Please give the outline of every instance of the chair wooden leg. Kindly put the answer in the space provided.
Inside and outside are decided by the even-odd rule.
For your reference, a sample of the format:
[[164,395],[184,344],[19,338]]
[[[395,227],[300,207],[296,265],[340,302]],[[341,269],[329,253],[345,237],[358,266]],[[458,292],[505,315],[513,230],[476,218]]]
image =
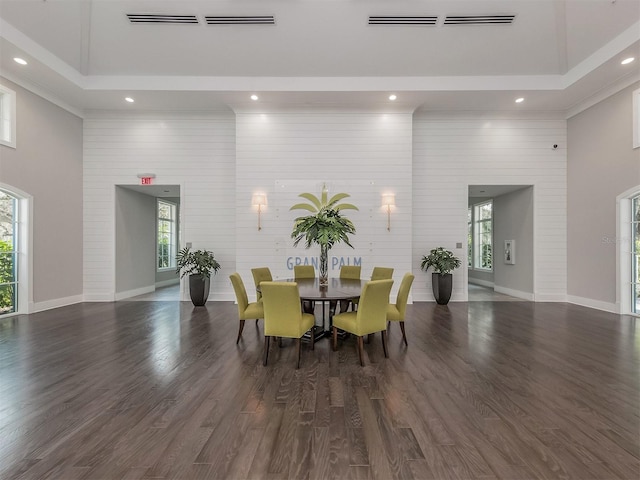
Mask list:
[[283,344],[282,343],[282,337],[278,337],[278,344],[279,348],[282,348]]
[[385,358],[388,358],[388,354],[386,340],[386,331],[384,330],[380,333],[382,333],[382,342],[384,354]]
[[389,320],[387,323],[387,329],[391,328],[390,327],[391,322]]
[[237,338],[236,344],[238,344],[240,339],[241,338],[245,322],[245,320],[240,320],[239,325],[239,330]]
[[363,342],[363,336],[358,336],[357,343],[359,358],[361,366],[364,366],[363,357],[363,351],[364,347]]
[[407,340],[405,332],[405,328],[404,321],[401,321],[399,322],[402,333],[403,339],[406,347],[407,346],[408,346]]
[[314,350],[315,342],[315,329],[312,325],[311,331],[310,329],[311,341],[311,350]]
[[302,339],[298,338],[296,340],[296,350],[297,362],[296,369],[299,369],[300,364],[301,352],[301,340]]
[[373,340],[374,335],[375,334],[371,333],[367,335],[366,342],[368,344],[372,342]]
[[256,326],[258,326],[259,319],[256,319]]
[[333,351],[336,351],[337,349],[337,327],[333,326],[332,329],[332,346]]
[[270,338],[269,336],[265,336],[264,353],[263,365],[266,366],[267,364],[269,350],[270,342]]

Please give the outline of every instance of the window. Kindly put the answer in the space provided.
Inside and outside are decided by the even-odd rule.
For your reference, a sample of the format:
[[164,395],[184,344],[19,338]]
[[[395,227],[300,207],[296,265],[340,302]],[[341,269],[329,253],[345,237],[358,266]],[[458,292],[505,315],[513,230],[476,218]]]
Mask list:
[[633,91],[633,148],[640,148],[640,89]]
[[177,225],[177,208],[175,204],[162,200],[158,200],[158,216],[157,247],[158,270],[167,269],[172,269],[176,268]]
[[492,251],[493,247],[492,222],[492,201],[488,201],[473,206],[472,213],[472,229],[471,240],[472,246],[471,250],[473,259],[472,264],[474,269],[485,270],[492,270]]
[[631,235],[633,240],[631,247],[631,271],[632,275],[631,282],[631,296],[632,300],[631,311],[634,313],[640,313],[640,196],[637,196],[632,199]]
[[18,304],[17,291],[18,293],[18,254],[17,248],[18,242],[18,216],[17,199],[0,189],[0,315],[16,312]]
[[468,268],[473,268],[473,216],[472,209],[470,206],[468,209]]
[[16,147],[16,93],[0,84],[0,144],[14,148]]

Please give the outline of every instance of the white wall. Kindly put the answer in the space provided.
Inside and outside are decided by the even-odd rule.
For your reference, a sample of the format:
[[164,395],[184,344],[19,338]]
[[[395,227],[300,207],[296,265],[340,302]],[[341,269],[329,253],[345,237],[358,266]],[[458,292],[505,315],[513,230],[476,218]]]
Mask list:
[[20,190],[32,197],[32,273],[31,284],[32,298],[28,298],[28,310],[32,312],[79,302],[82,298],[83,247],[82,238],[83,221],[82,186],[82,119],[1,77],[0,82],[16,92],[17,144],[16,149],[0,145],[0,184]]
[[[286,263],[288,256],[313,257],[319,254],[318,248],[305,250],[302,243],[295,249],[290,235],[295,217],[305,215],[304,211],[288,211],[293,204],[307,201],[298,197],[299,193],[308,192],[318,196],[325,181],[332,194],[344,192],[352,196],[344,201],[355,204],[360,211],[345,210],[344,214],[354,222],[357,233],[352,237],[354,249],[342,245],[332,248],[330,257],[362,257],[362,275],[367,278],[375,265],[395,267],[396,290],[403,274],[410,270],[412,193],[411,162],[412,114],[343,113],[335,112],[288,113],[237,114],[237,149],[236,153],[237,267],[246,284],[253,284],[250,268],[258,266],[269,266],[276,277],[293,276]],[[268,206],[262,215],[262,230],[257,232],[257,210],[250,205],[252,193],[263,192],[268,196]],[[387,231],[387,214],[381,207],[382,195],[386,192],[395,193],[396,204],[391,220],[391,232]],[[338,268],[332,271],[330,266],[329,276],[338,276]]]
[[86,119],[84,123],[84,292],[86,301],[110,301],[115,299],[115,184],[138,184],[137,173],[156,173],[156,184],[180,185],[182,216],[182,242],[192,242],[194,249],[211,249],[223,267],[213,279],[211,300],[229,299],[233,292],[226,276],[235,271],[235,210],[233,200],[235,196],[235,120],[233,114],[223,112],[209,115],[166,115],[158,113],[145,115],[97,114]]
[[[616,246],[619,245],[625,253],[630,251],[630,236],[619,238],[616,229],[616,196],[640,184],[640,148],[632,149],[632,91],[640,87],[640,83],[636,83],[573,117],[568,122],[569,139],[568,180],[568,253],[569,265],[568,290],[571,302],[613,312],[621,311],[621,306],[616,304]],[[619,288],[630,288],[628,283]]]
[[155,197],[147,195],[121,187],[116,187],[116,194],[115,198],[116,206],[116,298],[120,299],[151,292],[155,290],[156,253],[156,231],[157,205]]
[[[534,293],[537,301],[564,301],[566,296],[566,122],[561,118],[542,116],[525,118],[484,114],[423,113],[414,115],[413,138],[413,266],[417,272],[422,255],[437,246],[443,246],[453,251],[466,263],[468,185],[534,185],[534,252],[535,256]],[[432,301],[430,275],[418,274],[413,290],[414,300]],[[468,299],[466,267],[454,271],[453,301]],[[559,144],[557,151],[552,149],[553,144]],[[462,248],[456,248],[456,243],[461,243]]]
[[[493,231],[494,241],[493,255],[494,285],[494,291],[533,301],[533,273],[534,269],[533,242],[534,234],[533,215],[533,188],[529,187],[517,191],[495,197],[493,203],[494,227]],[[507,264],[504,259],[505,245],[505,240],[514,240],[514,264]]]

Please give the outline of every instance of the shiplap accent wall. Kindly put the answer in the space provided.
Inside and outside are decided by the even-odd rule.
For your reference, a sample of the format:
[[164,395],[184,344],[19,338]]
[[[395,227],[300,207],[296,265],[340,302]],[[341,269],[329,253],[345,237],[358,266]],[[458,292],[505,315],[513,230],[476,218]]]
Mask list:
[[130,116],[119,114],[101,114],[85,118],[84,125],[84,294],[86,301],[111,301],[115,297],[115,185],[139,185],[138,173],[156,173],[155,184],[181,185],[182,242],[192,242],[193,249],[212,249],[223,267],[212,283],[211,300],[229,300],[233,294],[227,276],[235,270],[235,118],[233,113],[222,112],[209,115],[172,115],[154,114]]
[[[412,114],[392,114],[328,112],[282,112],[261,114],[237,113],[236,132],[236,221],[237,268],[247,285],[250,297],[254,296],[250,268],[269,265],[275,278],[291,277],[292,273],[285,264],[288,257],[315,257],[320,253],[317,247],[307,250],[300,244],[296,249],[290,236],[295,216],[305,215],[305,211],[288,211],[293,204],[307,201],[298,197],[299,193],[308,192],[319,196],[324,182],[329,187],[330,195],[340,192],[350,193],[351,197],[343,201],[358,205],[359,211],[348,210],[344,212],[355,224],[357,232],[352,238],[355,249],[342,245],[332,248],[330,256],[340,258],[362,257],[362,277],[369,277],[373,265],[393,266],[396,290],[405,271],[411,271],[412,151]],[[257,208],[251,206],[251,196],[258,192],[267,193],[268,205],[262,213],[262,231],[257,231]],[[396,201],[391,220],[391,232],[387,231],[387,214],[381,206],[382,193],[394,193]],[[330,276],[339,276],[339,269],[329,270]]]
[[[413,126],[413,267],[418,271],[421,257],[433,247],[442,246],[452,250],[467,264],[467,207],[468,185],[533,185],[534,207],[534,293],[536,301],[566,301],[567,261],[566,174],[567,170],[566,147],[566,123],[564,119],[546,116],[522,118],[466,114],[433,114],[415,114]],[[429,275],[418,274],[413,291],[414,300],[432,300],[430,272]],[[467,268],[459,268],[454,273],[454,289],[452,300],[467,300]],[[501,257],[496,252],[495,261],[500,261]],[[458,242],[462,244],[462,249],[455,248]]]

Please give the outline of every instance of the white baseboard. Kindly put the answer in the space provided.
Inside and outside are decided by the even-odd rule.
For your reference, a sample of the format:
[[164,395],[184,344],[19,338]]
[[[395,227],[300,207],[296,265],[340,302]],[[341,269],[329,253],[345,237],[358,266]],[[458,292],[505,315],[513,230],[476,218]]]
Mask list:
[[122,292],[115,292],[115,300],[117,301],[132,297],[149,293],[153,293],[155,290],[155,285],[150,285],[152,286],[147,286]]
[[173,285],[178,285],[181,281],[177,278],[173,279],[171,279],[158,282],[155,283],[155,286],[157,288],[155,289]]
[[567,298],[566,294],[557,294],[539,293],[535,293],[535,302],[567,302]]
[[115,293],[112,292],[108,293],[99,293],[85,294],[83,302],[113,302],[115,299]]
[[485,280],[477,279],[469,277],[468,282],[468,283],[472,284],[486,287],[490,288],[494,288],[494,282],[489,281]]
[[530,301],[534,301],[535,297],[533,293],[521,291],[516,290],[498,286],[494,286],[494,292],[495,292],[519,298]]
[[74,304],[81,303],[84,301],[83,295],[76,295],[73,296],[49,300],[41,302],[30,302],[28,309],[29,313],[35,313]]
[[614,303],[607,302],[586,298],[577,296],[569,295],[567,298],[568,303],[570,303],[595,309],[604,311],[612,313],[619,313],[618,306]]

